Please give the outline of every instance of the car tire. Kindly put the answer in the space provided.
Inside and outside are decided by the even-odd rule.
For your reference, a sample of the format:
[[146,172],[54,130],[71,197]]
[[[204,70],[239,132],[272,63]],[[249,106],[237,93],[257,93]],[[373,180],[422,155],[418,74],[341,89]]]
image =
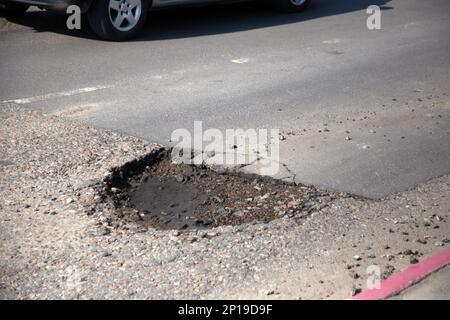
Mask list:
[[279,11],[288,13],[292,13],[299,12],[303,10],[310,4],[311,0],[272,0],[273,6]]
[[102,39],[113,41],[121,41],[128,40],[136,36],[138,32],[142,29],[146,19],[149,7],[149,0],[98,0],[93,2],[87,13],[90,26],[95,33]]
[[15,16],[19,16],[23,14],[28,10],[29,6],[27,5],[20,4],[14,3],[3,3],[5,4],[0,4],[0,11],[3,16],[8,16],[6,17]]

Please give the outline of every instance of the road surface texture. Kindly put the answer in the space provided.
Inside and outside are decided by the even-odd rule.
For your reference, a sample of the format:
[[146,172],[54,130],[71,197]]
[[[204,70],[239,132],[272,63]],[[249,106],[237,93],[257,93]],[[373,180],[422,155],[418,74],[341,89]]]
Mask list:
[[[287,168],[275,177],[375,198],[406,189],[450,172],[450,2],[446,0],[315,0],[307,11],[299,14],[285,15],[274,12],[267,6],[251,3],[153,12],[139,39],[124,43],[99,42],[85,26],[81,31],[65,30],[65,17],[34,10],[19,18],[0,19],[0,101],[12,100],[26,107],[64,116],[168,145],[172,130],[180,128],[193,129],[194,120],[202,120],[205,128],[279,128],[286,139],[280,142],[280,162]],[[382,7],[381,30],[368,30],[366,7],[374,4]],[[249,166],[244,171],[252,172],[256,169]]]
[[[301,219],[287,216],[266,223],[258,222],[233,226],[224,225],[206,230],[180,232],[176,230],[140,229],[136,224],[111,218],[116,211],[105,205],[99,189],[107,172],[156,148],[154,144],[115,132],[85,126],[60,117],[45,115],[22,107],[0,104],[0,260],[0,299],[115,299],[243,298],[252,299],[347,299],[360,290],[367,289],[367,281],[374,277],[367,268],[378,267],[383,279],[450,244],[450,176],[446,175],[423,184],[412,190],[389,196],[382,201],[349,197],[328,199],[324,206],[317,207]],[[264,197],[277,197],[272,194]]]

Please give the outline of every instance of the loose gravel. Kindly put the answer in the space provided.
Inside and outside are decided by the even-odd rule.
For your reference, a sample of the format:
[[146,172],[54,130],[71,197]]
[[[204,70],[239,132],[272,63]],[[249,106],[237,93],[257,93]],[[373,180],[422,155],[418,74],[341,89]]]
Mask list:
[[147,227],[168,230],[197,230],[217,227],[223,225],[237,225],[254,222],[267,222],[284,217],[290,218],[294,221],[301,222],[312,212],[324,207],[338,197],[348,197],[347,193],[334,193],[311,186],[297,185],[278,180],[234,173],[229,174],[219,173],[209,168],[177,163],[172,162],[170,150],[158,149],[139,160],[114,169],[112,174],[104,179],[106,185],[103,192],[114,201],[116,218]]
[[367,266],[379,266],[384,277],[449,244],[450,194],[450,176],[440,177],[409,191],[377,201],[348,197],[327,197],[324,205],[315,206],[301,219],[286,214],[270,221],[241,221],[229,224],[214,224],[206,229],[189,228],[188,232],[181,232],[175,228],[156,228],[135,223],[120,215],[109,179],[117,169],[164,148],[162,146],[117,133],[85,126],[64,119],[35,112],[10,104],[1,104],[0,112],[0,299],[115,299],[239,298],[276,299],[346,298],[366,287]]

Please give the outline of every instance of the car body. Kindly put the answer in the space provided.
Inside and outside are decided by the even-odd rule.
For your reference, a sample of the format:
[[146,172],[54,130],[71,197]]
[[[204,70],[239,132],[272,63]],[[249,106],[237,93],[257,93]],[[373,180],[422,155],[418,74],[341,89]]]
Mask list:
[[80,7],[83,11],[87,11],[93,0],[0,0],[1,3],[11,3],[20,5],[31,6],[36,6],[45,9],[53,10],[58,11],[64,11],[71,5],[76,5]]
[[[0,2],[8,2],[29,5],[37,6],[41,8],[50,10],[59,11],[65,11],[67,7],[72,5],[76,5],[80,7],[84,13],[87,11],[94,0],[0,0]],[[171,6],[187,5],[200,4],[215,3],[224,2],[239,2],[239,0],[174,0],[151,0],[151,8],[161,8]]]
[[[149,10],[173,6],[189,5],[230,2],[241,2],[238,0],[0,0],[0,9],[10,14],[20,14],[26,11],[29,6],[36,6],[43,9],[65,12],[68,7],[74,5],[78,6],[83,13],[87,13],[90,25],[94,32],[103,39],[119,41],[129,39],[136,35],[144,24]],[[311,0],[266,0],[272,2],[277,9],[286,12],[297,12],[302,10],[308,6]]]

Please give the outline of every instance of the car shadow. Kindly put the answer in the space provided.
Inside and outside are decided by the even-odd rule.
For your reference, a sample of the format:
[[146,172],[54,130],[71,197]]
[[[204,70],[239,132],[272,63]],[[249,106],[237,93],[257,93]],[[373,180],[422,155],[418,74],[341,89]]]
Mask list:
[[[138,37],[132,41],[139,41],[165,40],[231,33],[283,25],[305,21],[357,11],[365,10],[371,5],[377,5],[383,10],[393,9],[387,4],[392,0],[313,0],[309,8],[302,12],[294,14],[285,14],[274,11],[269,4],[259,1],[194,7],[176,8],[169,10],[160,10],[150,12],[147,23]],[[66,25],[66,16],[52,12],[32,10],[19,17],[11,17],[7,18],[10,22],[30,28],[36,32],[52,32],[70,36],[91,39],[97,39],[90,29],[86,17],[82,16],[82,30],[67,30]]]

